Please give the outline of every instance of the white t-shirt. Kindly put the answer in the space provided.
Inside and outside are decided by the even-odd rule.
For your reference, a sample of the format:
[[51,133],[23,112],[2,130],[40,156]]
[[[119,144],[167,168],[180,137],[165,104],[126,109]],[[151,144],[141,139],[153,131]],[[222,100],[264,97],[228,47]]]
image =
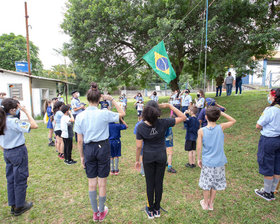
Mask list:
[[121,110],[125,110],[125,108],[126,104],[123,102],[117,102],[117,104],[123,109]]
[[62,133],[61,136],[62,138],[66,138],[70,137],[68,135],[68,124],[72,123],[70,121],[70,117],[66,115],[63,115],[61,119],[61,129]]
[[137,111],[143,111],[144,104],[141,103],[137,103]]

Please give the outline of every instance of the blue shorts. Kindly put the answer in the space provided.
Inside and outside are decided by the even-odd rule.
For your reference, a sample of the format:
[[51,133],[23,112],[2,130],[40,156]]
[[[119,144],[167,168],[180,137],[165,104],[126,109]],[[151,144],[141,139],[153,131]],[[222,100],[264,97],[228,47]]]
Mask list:
[[259,140],[257,158],[259,166],[259,173],[265,176],[267,176],[280,175],[280,136],[276,137],[266,137],[262,135]]
[[188,106],[182,106],[181,111],[184,113],[187,109],[188,111]]
[[121,155],[121,141],[119,140],[109,140],[111,149],[111,157],[113,158],[122,156]]
[[165,141],[166,146],[167,148],[172,147],[173,147],[173,139],[171,140]]
[[84,144],[84,150],[83,148],[84,153],[85,167],[86,173],[88,178],[94,178],[98,177],[100,178],[104,178],[108,177],[110,170],[110,145],[108,140],[104,140],[106,141],[94,142]]
[[137,116],[140,117],[142,114],[142,110],[138,110],[137,112]]

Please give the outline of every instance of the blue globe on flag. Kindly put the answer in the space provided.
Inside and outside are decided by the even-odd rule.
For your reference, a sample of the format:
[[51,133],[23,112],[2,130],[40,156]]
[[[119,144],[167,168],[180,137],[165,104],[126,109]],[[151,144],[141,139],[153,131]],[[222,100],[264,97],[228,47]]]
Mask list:
[[168,61],[167,58],[163,57],[161,57],[157,60],[156,64],[159,69],[163,71],[166,71],[169,67]]

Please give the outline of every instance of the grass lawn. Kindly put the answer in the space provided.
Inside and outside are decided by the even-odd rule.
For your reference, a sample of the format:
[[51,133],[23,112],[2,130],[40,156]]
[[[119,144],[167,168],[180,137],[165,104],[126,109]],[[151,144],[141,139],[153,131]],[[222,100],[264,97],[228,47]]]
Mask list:
[[[184,166],[187,161],[187,154],[184,150],[185,132],[180,124],[173,129],[174,135],[174,146],[173,167],[177,170],[177,174],[166,173],[164,180],[164,190],[162,202],[162,207],[166,209],[169,213],[162,213],[161,217],[152,221],[148,220],[145,213],[141,210],[146,205],[145,184],[144,178],[134,170],[135,158],[135,137],[133,133],[134,126],[137,120],[136,112],[132,101],[129,102],[126,120],[129,126],[128,130],[122,131],[122,156],[120,160],[120,175],[108,177],[107,198],[106,204],[109,208],[109,213],[104,222],[111,223],[280,223],[280,199],[270,202],[265,201],[255,195],[254,189],[262,187],[264,178],[258,173],[257,156],[257,147],[260,134],[254,127],[264,108],[268,105],[266,99],[267,92],[246,92],[241,96],[220,97],[216,101],[227,108],[227,113],[234,117],[238,122],[233,127],[225,131],[225,150],[228,161],[226,168],[227,189],[217,193],[214,207],[214,211],[203,211],[199,203],[202,198],[202,191],[198,186],[200,168],[190,169]],[[11,216],[7,200],[7,193],[5,173],[5,164],[2,150],[0,150],[0,223],[93,223],[90,202],[88,196],[88,186],[86,176],[81,166],[76,143],[73,150],[73,158],[79,162],[72,166],[67,166],[58,158],[54,148],[48,147],[47,142],[48,131],[42,122],[37,130],[32,130],[30,134],[26,134],[26,143],[29,153],[29,168],[30,176],[28,180],[27,201],[34,201],[34,207],[26,213],[18,217]],[[165,110],[162,117],[168,117],[169,111]],[[159,99],[167,102],[167,97]],[[208,98],[215,95],[207,94]]]

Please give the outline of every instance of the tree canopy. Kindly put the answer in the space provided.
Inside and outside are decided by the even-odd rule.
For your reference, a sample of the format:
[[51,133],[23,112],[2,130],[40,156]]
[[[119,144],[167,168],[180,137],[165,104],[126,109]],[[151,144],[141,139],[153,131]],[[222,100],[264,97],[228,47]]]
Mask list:
[[[204,61],[199,59],[204,57],[204,49],[200,47],[204,44],[205,0],[119,0],[69,0],[68,7],[62,27],[66,33],[70,35],[71,41],[64,46],[73,62],[77,71],[78,79],[85,81],[79,83],[88,83],[93,80],[104,83],[105,87],[125,85],[144,85],[150,80],[152,71],[142,59],[134,68],[124,71],[164,38],[169,57],[178,77],[170,83],[172,89],[177,89],[180,76],[185,78],[189,75],[194,80],[198,80],[200,76],[199,65],[202,69]],[[207,77],[212,78],[224,72],[226,68],[231,66],[242,69],[251,70],[256,66],[253,57],[259,58],[272,53],[276,45],[280,43],[279,24],[279,9],[280,1],[266,0],[222,0],[214,1],[209,10],[208,43]],[[189,16],[182,20],[187,15]]]
[[[0,36],[0,68],[1,68],[14,71],[16,70],[15,66],[15,62],[18,61],[27,61],[27,52],[26,41],[25,37],[11,33],[9,34],[4,34]],[[39,53],[39,48],[32,43],[32,41],[30,41],[30,60],[32,64],[32,73],[33,75],[37,75],[41,74],[43,67],[38,55]]]

